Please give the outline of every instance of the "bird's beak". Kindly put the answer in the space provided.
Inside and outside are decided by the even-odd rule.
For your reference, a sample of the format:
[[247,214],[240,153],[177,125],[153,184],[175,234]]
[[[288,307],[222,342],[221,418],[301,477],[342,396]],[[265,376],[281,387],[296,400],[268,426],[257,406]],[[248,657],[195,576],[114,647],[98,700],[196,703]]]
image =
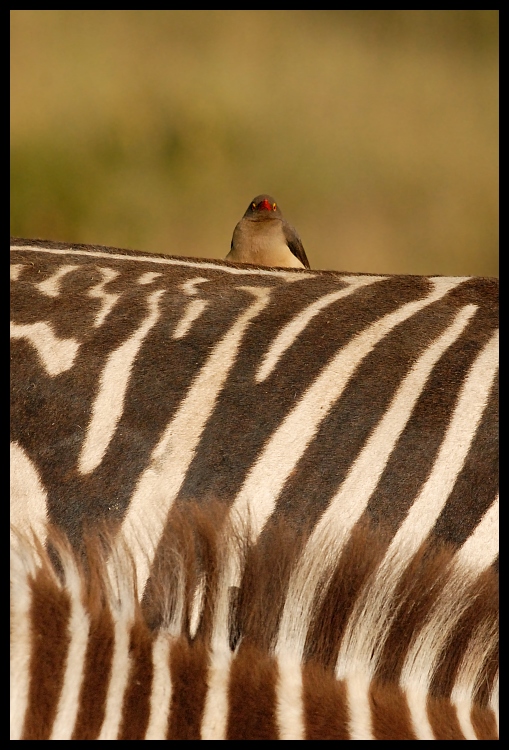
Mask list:
[[264,200],[260,202],[257,206],[258,211],[259,210],[266,210],[273,211],[272,206],[268,200],[264,198]]

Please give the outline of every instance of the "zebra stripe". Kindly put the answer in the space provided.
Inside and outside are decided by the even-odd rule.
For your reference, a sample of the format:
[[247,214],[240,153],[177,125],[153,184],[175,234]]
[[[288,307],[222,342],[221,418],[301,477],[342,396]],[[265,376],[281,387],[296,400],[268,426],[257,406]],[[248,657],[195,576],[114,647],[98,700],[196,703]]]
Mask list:
[[[421,630],[411,633],[410,668],[404,668],[400,679],[377,679],[369,670],[369,659],[352,659],[339,679],[317,659],[302,659],[286,647],[283,653],[261,646],[263,623],[250,623],[250,606],[260,593],[253,582],[272,578],[279,554],[292,551],[291,546],[275,552],[267,567],[259,556],[247,588],[241,588],[239,607],[222,642],[211,619],[223,615],[215,609],[225,577],[214,583],[215,569],[227,561],[222,551],[224,541],[230,547],[239,542],[238,527],[203,526],[203,511],[190,505],[176,520],[176,548],[168,547],[171,559],[161,578],[160,596],[152,601],[162,618],[160,626],[153,631],[137,600],[132,557],[117,546],[107,565],[93,541],[89,547],[88,567],[84,568],[61,537],[49,532],[60,563],[61,575],[57,577],[47,554],[21,536],[14,547],[11,606],[13,659],[11,678],[11,739],[442,739],[494,739],[498,730],[493,704],[498,686],[495,677],[496,619],[495,572],[487,568],[488,577],[462,577],[462,554],[443,550],[439,560],[421,558],[420,585],[424,580],[440,589],[431,605],[421,584],[410,597],[412,608],[426,607]],[[360,557],[375,565],[382,550],[375,533],[368,526],[356,530],[357,549],[341,563],[344,588],[342,598],[328,590],[329,604],[336,609],[348,604],[347,589]],[[449,694],[432,693],[430,684],[448,640],[462,634],[461,659]],[[209,589],[199,613],[199,624],[194,638],[189,627],[196,589],[190,583],[196,564],[207,579]],[[351,613],[347,627],[364,629],[364,612]],[[51,690],[40,676],[50,653],[52,657]],[[327,631],[321,637],[341,639],[328,621],[313,623]],[[378,580],[367,584],[366,602],[378,599]],[[205,543],[216,548],[206,564],[198,559]],[[196,547],[184,560],[181,546],[194,536]],[[401,603],[393,596],[388,621],[398,616]],[[312,597],[318,590],[307,580],[305,597]],[[295,611],[295,617],[312,625],[313,617]],[[239,641],[232,652],[229,640],[233,629]],[[251,547],[242,551],[249,570]],[[473,699],[482,688],[484,699]],[[468,626],[462,616],[469,611]],[[493,519],[487,519],[482,534]],[[172,609],[171,602],[184,604]],[[433,632],[441,638],[426,637]]]
[[[96,248],[19,240],[11,244],[11,510],[14,551],[22,534],[36,537],[31,573],[44,557],[48,520],[62,530],[78,554],[86,531],[107,522],[111,551],[97,566],[116,591],[108,614],[111,673],[90,737],[125,736],[125,698],[141,714],[126,665],[134,637],[117,602],[131,602],[130,618],[149,632],[143,646],[150,666],[138,666],[154,689],[142,698],[147,719],[135,736],[183,736],[185,679],[161,668],[161,658],[196,672],[194,736],[218,738],[255,734],[258,719],[248,720],[239,699],[239,728],[234,730],[232,683],[260,698],[259,690],[246,686],[245,670],[256,654],[267,694],[260,708],[267,737],[317,737],[332,722],[334,738],[451,737],[494,735],[494,613],[473,623],[472,603],[493,589],[498,545],[495,526],[498,510],[497,380],[498,356],[498,284],[494,279],[353,275],[299,270],[281,271]],[[213,617],[204,616],[210,596],[203,577],[188,590],[180,583],[167,636],[158,630],[163,614],[154,615],[157,587],[182,512],[192,502],[206,508],[218,501],[216,526],[229,529],[215,574]],[[83,727],[92,707],[76,699],[78,665],[62,676],[48,736],[66,734],[60,725]],[[260,631],[252,645],[239,622],[232,631],[232,591],[246,599],[252,558],[275,564],[277,576],[261,575],[249,615]],[[74,606],[69,592],[63,622],[90,622],[73,645],[72,664],[85,661],[83,682],[88,683],[92,659],[79,656],[94,626],[90,611]],[[22,634],[31,611],[24,595],[12,614]],[[324,698],[340,718],[321,721],[320,697],[325,673],[328,687]],[[357,553],[359,529],[374,535],[374,554]],[[14,651],[26,684],[34,684],[22,649],[16,641]],[[16,715],[25,716],[32,699],[16,692]],[[389,730],[383,712],[395,713],[402,730]],[[156,695],[168,696],[166,712],[160,712]],[[273,557],[285,544],[289,544],[288,560]],[[311,730],[309,705],[318,724]],[[32,732],[17,725],[16,737]],[[30,591],[32,584],[24,580],[19,590]],[[205,618],[208,637],[200,641]],[[77,559],[69,570],[82,570]]]

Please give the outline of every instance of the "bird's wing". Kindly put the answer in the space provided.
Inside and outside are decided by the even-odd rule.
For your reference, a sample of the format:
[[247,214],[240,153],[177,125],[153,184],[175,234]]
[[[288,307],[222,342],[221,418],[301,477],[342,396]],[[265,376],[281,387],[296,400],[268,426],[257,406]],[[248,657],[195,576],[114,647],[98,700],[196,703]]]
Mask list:
[[308,269],[310,269],[310,265],[301,241],[299,236],[294,228],[286,222],[283,225],[284,233],[287,244],[293,255]]

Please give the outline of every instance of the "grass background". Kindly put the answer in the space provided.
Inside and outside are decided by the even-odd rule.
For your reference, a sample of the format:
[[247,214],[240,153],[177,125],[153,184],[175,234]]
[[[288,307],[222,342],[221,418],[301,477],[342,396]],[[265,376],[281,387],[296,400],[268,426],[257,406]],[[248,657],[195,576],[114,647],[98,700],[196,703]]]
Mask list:
[[232,230],[253,196],[261,192],[271,192],[300,234],[312,267],[379,273],[498,274],[498,11],[20,11],[11,11],[11,235],[107,245],[180,255],[223,258],[229,249]]

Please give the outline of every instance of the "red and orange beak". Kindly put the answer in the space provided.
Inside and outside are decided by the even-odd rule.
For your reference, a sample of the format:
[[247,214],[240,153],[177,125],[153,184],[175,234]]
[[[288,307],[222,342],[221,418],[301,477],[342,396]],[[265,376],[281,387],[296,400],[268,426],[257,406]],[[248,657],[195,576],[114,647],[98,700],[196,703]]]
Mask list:
[[262,210],[275,211],[276,209],[276,203],[272,204],[266,199],[265,199],[259,203],[256,207],[257,210]]

